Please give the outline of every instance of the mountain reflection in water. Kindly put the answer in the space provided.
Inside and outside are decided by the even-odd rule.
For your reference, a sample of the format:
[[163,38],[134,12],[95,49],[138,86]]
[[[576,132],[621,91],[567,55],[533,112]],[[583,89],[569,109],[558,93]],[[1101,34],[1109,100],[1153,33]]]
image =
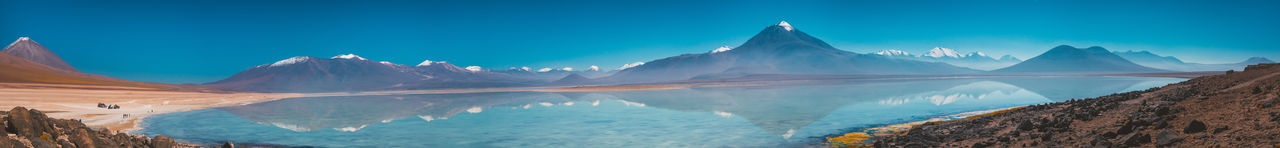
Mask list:
[[840,84],[746,87],[698,88],[654,91],[614,92],[514,92],[372,96],[294,98],[247,105],[159,115],[148,118],[141,133],[165,135],[196,143],[217,143],[225,141],[303,146],[359,147],[364,146],[437,147],[576,147],[599,146],[658,147],[793,146],[810,143],[825,135],[853,128],[899,123],[964,112],[1061,101],[1072,98],[1083,98],[1160,86],[1185,79],[1116,77],[1015,77],[1007,78],[921,80]]

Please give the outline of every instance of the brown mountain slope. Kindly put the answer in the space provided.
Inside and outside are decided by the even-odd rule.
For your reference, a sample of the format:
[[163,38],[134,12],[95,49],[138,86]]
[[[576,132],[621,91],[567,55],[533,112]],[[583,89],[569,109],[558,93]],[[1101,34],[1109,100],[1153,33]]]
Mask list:
[[1280,146],[1280,101],[1280,64],[1261,64],[1247,67],[1245,71],[1196,78],[1183,82],[1146,90],[1115,94],[1101,97],[1040,105],[1033,105],[1020,109],[957,121],[927,123],[900,134],[879,139],[873,146],[880,147],[1275,147]]
[[27,37],[20,37],[20,38],[4,48],[1,52],[14,56],[19,57],[54,68],[64,70],[75,72],[80,72],[74,68],[57,55],[47,48],[40,44],[39,44]]
[[[118,86],[129,87],[120,89],[166,90],[173,91],[221,92],[228,92],[223,90],[212,89],[193,86],[178,85],[132,81],[112,78],[103,76],[70,71],[55,68],[4,53],[0,53],[0,72],[0,83],[26,83],[59,84],[91,85],[100,86]],[[0,85],[0,87],[16,87],[13,85]],[[107,87],[91,87],[97,89],[109,88]]]

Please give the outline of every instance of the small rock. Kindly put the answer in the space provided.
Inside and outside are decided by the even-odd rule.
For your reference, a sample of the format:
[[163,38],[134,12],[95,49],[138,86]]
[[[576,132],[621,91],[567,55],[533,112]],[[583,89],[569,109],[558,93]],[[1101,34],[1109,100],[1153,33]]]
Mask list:
[[1120,139],[1121,142],[1127,146],[1139,146],[1146,143],[1150,143],[1151,142],[1151,138],[1150,136],[1146,134],[1132,133],[1132,134],[1125,136]]
[[1102,138],[1096,138],[1090,142],[1093,145],[1090,147],[1104,148],[1109,147],[1113,144],[1110,141]]
[[1229,126],[1222,126],[1224,127],[1215,128],[1213,131],[1214,134],[1217,134],[1230,129]]
[[1117,129],[1116,133],[1119,134],[1123,135],[1124,134],[1128,134],[1135,131],[1138,126],[1139,126],[1136,120],[1132,122],[1128,122],[1123,125],[1118,129]]
[[977,148],[984,148],[993,146],[995,143],[991,141],[985,141],[981,142],[975,143],[970,147]]
[[1184,128],[1183,133],[1191,134],[1194,133],[1202,132],[1206,130],[1206,126],[1204,123],[1197,120],[1193,120]]
[[1165,130],[1158,134],[1156,138],[1156,143],[1161,146],[1167,146],[1179,141],[1183,140],[1183,138],[1175,132],[1170,132],[1172,131]]
[[232,142],[228,141],[226,142],[220,146],[218,147],[221,148],[235,148],[235,146]]

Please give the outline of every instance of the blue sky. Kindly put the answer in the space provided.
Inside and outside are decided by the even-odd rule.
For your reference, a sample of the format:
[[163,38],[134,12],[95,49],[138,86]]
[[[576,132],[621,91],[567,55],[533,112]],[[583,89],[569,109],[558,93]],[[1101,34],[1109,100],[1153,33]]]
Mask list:
[[52,49],[75,67],[85,72],[132,80],[178,83],[201,83],[219,80],[256,65],[267,64],[294,56],[328,57],[352,53],[374,60],[414,65],[424,60],[447,61],[462,66],[474,65],[499,70],[519,66],[584,68],[592,64],[611,69],[626,63],[651,60],[680,54],[705,52],[722,45],[737,46],[766,26],[785,20],[797,28],[845,50],[863,53],[893,48],[918,54],[938,45],[963,52],[980,51],[996,56],[1010,54],[1025,60],[1057,45],[1102,46],[1112,50],[1148,50],[1192,62],[1213,63],[1237,62],[1253,56],[1280,58],[1280,50],[1273,45],[1280,42],[1280,1],[1124,1],[1029,0],[1001,1],[666,1],[661,0],[537,1],[462,0],[456,1],[318,1],[215,0],[111,1],[0,0],[0,35],[5,41],[27,36]]

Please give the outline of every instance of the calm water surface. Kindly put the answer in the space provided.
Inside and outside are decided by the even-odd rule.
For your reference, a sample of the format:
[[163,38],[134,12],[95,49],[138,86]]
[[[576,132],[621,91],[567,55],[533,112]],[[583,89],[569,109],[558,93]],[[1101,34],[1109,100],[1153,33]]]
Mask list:
[[568,93],[522,92],[376,96],[294,98],[255,104],[157,115],[147,118],[140,133],[149,135],[160,134],[199,144],[212,144],[227,141],[296,146],[345,147],[676,147],[777,147],[800,146],[821,141],[823,136],[871,126],[901,123],[966,112],[1061,101],[1073,98],[1093,97],[1160,86],[1185,80],[1168,78],[1104,77],[1026,77],[1010,78],[923,80],[892,82],[863,82],[835,85],[819,85],[682,89],[657,91]]

